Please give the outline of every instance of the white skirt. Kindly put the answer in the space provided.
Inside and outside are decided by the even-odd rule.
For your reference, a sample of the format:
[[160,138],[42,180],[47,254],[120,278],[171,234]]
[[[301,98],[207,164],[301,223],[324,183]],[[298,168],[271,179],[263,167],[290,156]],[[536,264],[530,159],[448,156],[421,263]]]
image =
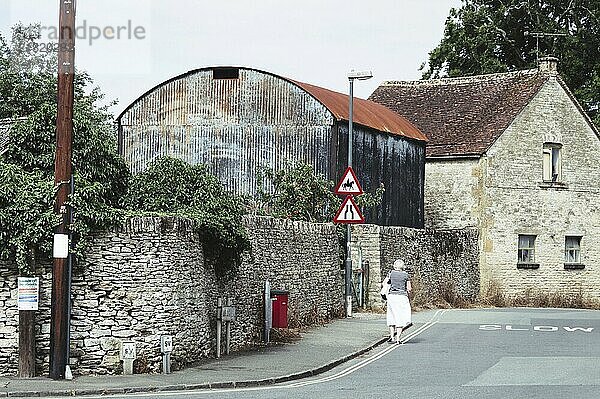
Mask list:
[[387,296],[387,313],[386,317],[388,326],[403,327],[407,325],[411,322],[411,309],[408,297],[405,295],[392,294]]

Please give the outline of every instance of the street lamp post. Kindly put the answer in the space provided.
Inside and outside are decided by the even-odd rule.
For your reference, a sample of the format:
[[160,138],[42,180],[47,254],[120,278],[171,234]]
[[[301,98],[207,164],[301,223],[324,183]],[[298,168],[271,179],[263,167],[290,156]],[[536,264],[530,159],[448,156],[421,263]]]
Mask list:
[[[365,80],[369,79],[373,76],[371,71],[365,71],[357,72],[353,70],[348,74],[349,84],[349,121],[348,144],[348,167],[352,167],[352,154],[353,132],[353,86],[354,80]],[[352,317],[352,270],[351,247],[351,228],[350,224],[347,224],[347,241],[346,250],[345,271],[345,285],[346,307],[346,313],[347,317]]]

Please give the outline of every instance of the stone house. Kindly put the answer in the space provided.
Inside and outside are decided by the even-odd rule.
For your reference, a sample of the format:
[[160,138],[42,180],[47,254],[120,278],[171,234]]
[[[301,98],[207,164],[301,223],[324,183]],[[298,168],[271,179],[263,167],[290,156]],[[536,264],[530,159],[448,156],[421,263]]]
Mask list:
[[479,231],[479,257],[482,292],[492,284],[508,294],[518,294],[526,291],[586,296],[600,298],[600,244],[600,134],[557,72],[557,60],[553,58],[540,59],[539,69],[488,75],[409,82],[389,81],[377,88],[369,99],[385,105],[413,123],[431,139],[426,148],[425,221],[426,227],[438,229],[458,229],[474,227]]

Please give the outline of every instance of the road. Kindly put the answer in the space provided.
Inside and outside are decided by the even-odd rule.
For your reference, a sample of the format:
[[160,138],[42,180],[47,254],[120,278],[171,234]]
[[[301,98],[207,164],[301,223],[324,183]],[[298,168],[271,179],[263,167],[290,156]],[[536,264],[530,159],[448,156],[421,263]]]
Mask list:
[[128,395],[144,398],[326,398],[433,398],[437,399],[472,398],[561,398],[600,399],[600,311],[544,309],[486,309],[482,310],[446,310],[437,312],[428,323],[415,327],[404,335],[404,344],[382,346],[356,359],[317,377],[278,385],[243,389]]

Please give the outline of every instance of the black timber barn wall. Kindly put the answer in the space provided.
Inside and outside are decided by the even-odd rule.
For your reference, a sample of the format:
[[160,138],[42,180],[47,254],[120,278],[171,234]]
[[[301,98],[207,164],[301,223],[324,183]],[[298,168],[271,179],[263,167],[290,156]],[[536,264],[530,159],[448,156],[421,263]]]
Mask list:
[[[355,124],[353,124],[353,167],[363,191],[372,193],[383,183],[385,191],[381,205],[372,210],[364,210],[364,215],[367,223],[391,226],[403,226],[417,228],[424,228],[424,190],[425,168],[425,143],[399,136],[381,132]],[[338,140],[339,145],[337,173],[340,177],[347,166],[348,124],[344,121],[336,123]]]
[[[172,156],[193,164],[203,163],[223,182],[227,189],[237,194],[254,195],[257,189],[256,171],[265,166],[280,170],[285,167],[287,161],[298,161],[312,165],[316,172],[335,182],[339,180],[347,164],[347,121],[336,121],[332,114],[323,104],[292,82],[273,74],[240,67],[238,79],[213,79],[213,68],[205,68],[183,74],[161,84],[150,90],[129,106],[117,119],[119,134],[119,149],[133,173],[144,171],[153,160],[162,156]],[[373,192],[382,182],[386,189],[382,206],[364,212],[368,223],[423,228],[424,143],[381,132],[354,124],[353,163],[364,191]]]

